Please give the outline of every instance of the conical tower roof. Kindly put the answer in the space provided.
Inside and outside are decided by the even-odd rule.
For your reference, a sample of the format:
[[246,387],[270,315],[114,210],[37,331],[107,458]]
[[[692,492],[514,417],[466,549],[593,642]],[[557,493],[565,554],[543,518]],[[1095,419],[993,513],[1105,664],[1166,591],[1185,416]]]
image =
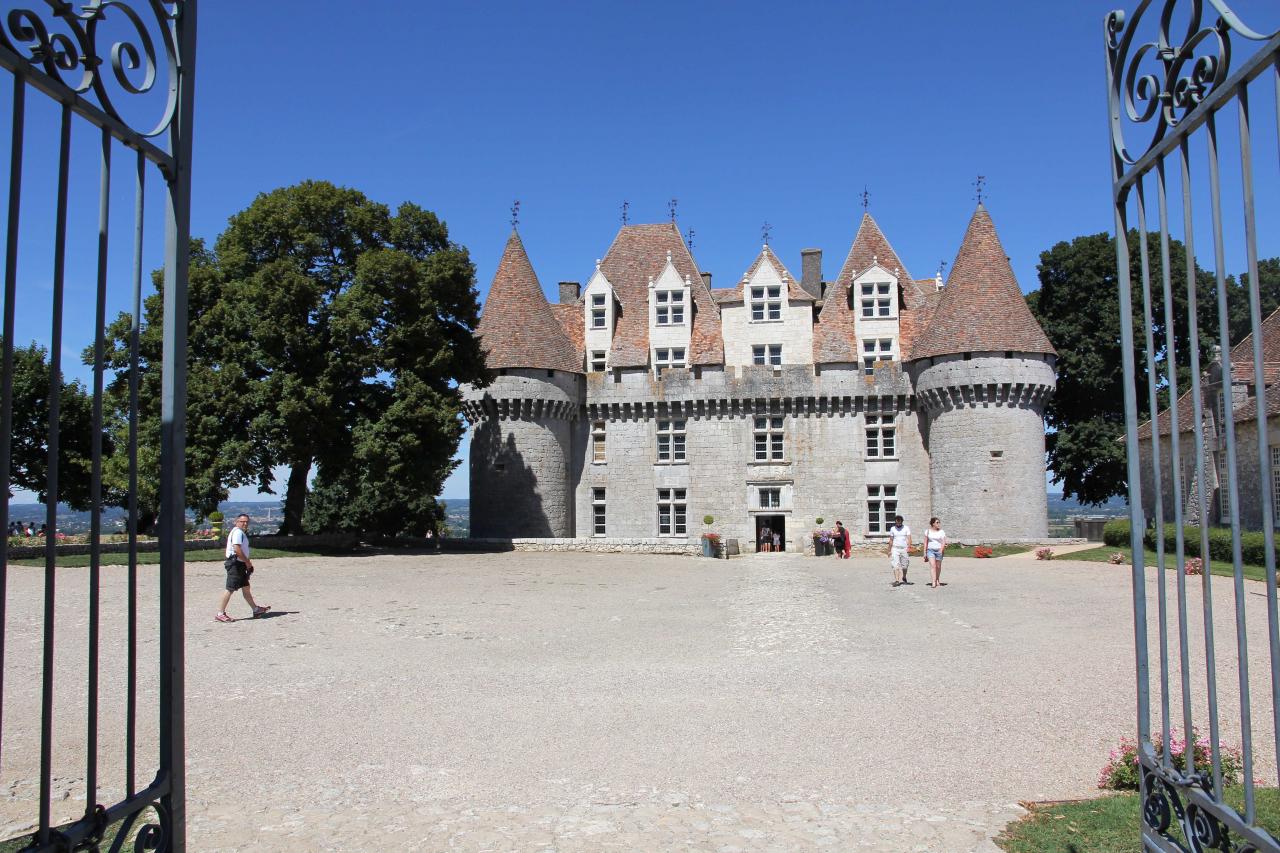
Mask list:
[[545,369],[582,373],[583,365],[564,329],[552,311],[517,232],[512,231],[487,296],[477,331],[490,369],[509,368]]
[[972,352],[1009,352],[1057,354],[1028,307],[997,235],[992,219],[980,202],[970,223],[949,275],[941,300],[927,327],[910,352],[911,360]]

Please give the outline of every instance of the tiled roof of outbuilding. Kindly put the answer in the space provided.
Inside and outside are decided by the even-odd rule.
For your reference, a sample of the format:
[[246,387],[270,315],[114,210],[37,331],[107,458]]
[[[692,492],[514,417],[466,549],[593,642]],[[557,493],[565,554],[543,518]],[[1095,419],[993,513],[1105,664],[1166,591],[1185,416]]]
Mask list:
[[513,231],[508,241],[488,293],[477,330],[490,369],[523,368],[558,370],[583,373],[582,357],[548,303],[518,234]]
[[971,220],[947,281],[941,300],[928,326],[911,351],[910,358],[917,359],[970,352],[993,351],[1057,354],[1027,306],[987,210],[980,203]]
[[689,359],[689,365],[723,364],[724,358],[719,312],[695,262],[675,224],[670,222],[659,224],[628,225],[621,228],[601,263],[601,268],[621,303],[621,313],[615,330],[610,364],[619,367],[649,366],[648,323],[648,284],[650,277],[657,278],[665,267],[668,251],[678,274],[689,278],[693,303],[693,321]]

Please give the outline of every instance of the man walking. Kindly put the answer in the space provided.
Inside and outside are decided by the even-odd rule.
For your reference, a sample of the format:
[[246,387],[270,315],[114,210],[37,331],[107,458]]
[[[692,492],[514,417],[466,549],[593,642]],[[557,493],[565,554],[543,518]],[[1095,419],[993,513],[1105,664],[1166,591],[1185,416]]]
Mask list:
[[909,564],[909,558],[908,554],[911,547],[911,529],[905,525],[902,515],[896,515],[894,519],[894,526],[889,529],[890,543],[888,553],[894,577],[892,586],[911,585],[907,580],[907,571]]
[[226,611],[232,595],[237,589],[241,590],[246,601],[251,607],[253,617],[261,616],[270,610],[270,606],[258,606],[254,600],[250,588],[250,576],[254,569],[250,554],[251,550],[247,531],[250,519],[247,514],[242,513],[235,519],[235,525],[228,536],[225,553],[226,585],[215,620],[221,622],[231,622],[235,621]]

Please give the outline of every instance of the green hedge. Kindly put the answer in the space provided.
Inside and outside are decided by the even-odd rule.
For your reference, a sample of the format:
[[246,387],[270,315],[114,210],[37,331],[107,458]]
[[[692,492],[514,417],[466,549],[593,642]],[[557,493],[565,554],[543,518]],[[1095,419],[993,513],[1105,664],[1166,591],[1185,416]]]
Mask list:
[[1103,540],[1106,545],[1116,547],[1127,547],[1131,544],[1130,539],[1130,520],[1126,518],[1115,518],[1105,523],[1103,534]]

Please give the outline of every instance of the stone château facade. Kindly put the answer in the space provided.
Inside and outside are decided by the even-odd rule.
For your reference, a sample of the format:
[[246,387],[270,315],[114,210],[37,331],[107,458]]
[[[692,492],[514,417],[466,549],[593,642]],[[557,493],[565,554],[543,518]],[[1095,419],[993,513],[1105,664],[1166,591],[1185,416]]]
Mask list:
[[478,331],[495,379],[487,389],[465,388],[465,412],[470,422],[471,528],[473,537],[551,537],[696,541],[704,531],[738,539],[750,550],[764,528],[780,532],[787,550],[804,548],[813,529],[843,521],[857,541],[883,538],[896,511],[918,532],[937,514],[952,537],[968,541],[1035,540],[1047,535],[1043,411],[1055,385],[1055,352],[1027,306],[985,207],[977,206],[948,278],[913,279],[871,216],[865,216],[835,280],[822,281],[820,250],[804,250],[799,280],[766,245],[732,288],[713,288],[673,223],[623,226],[586,284],[561,283],[559,305],[548,304],[518,234],[512,232],[486,301]]

